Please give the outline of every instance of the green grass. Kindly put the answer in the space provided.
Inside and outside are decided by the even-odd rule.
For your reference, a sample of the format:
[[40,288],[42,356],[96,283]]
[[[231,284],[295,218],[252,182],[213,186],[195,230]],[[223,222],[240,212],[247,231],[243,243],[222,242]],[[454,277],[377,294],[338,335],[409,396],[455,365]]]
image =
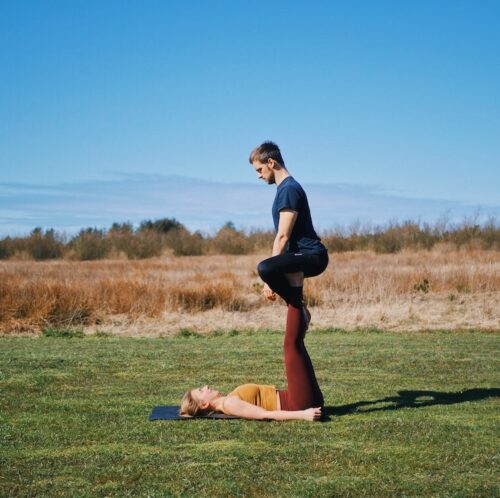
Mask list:
[[176,404],[185,390],[206,382],[226,392],[243,382],[274,383],[283,387],[282,336],[279,332],[241,333],[218,331],[209,337],[200,337],[187,330],[171,339],[130,339],[101,336],[82,338],[77,334],[48,334],[38,339],[0,338],[0,496],[281,496],[311,497],[388,496],[499,496],[498,454],[499,338],[498,334],[430,332],[401,334],[373,330],[348,333],[334,329],[310,333],[307,342],[325,397],[330,420],[324,423],[229,420],[147,421],[153,405]]

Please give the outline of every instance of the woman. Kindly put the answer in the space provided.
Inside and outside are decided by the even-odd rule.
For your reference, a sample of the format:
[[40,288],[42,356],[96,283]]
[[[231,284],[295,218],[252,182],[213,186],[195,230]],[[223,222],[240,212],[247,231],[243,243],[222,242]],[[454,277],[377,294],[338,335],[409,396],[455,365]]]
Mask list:
[[307,197],[301,186],[290,174],[285,166],[279,147],[274,142],[265,142],[251,152],[249,159],[259,178],[269,184],[277,184],[277,191],[272,208],[272,212],[276,235],[273,245],[272,256],[258,264],[258,272],[265,284],[262,292],[269,300],[275,300],[277,294],[283,298],[288,305],[298,306],[305,317],[305,326],[307,330],[311,316],[303,301],[303,279],[321,274],[328,266],[328,253],[314,229]]
[[276,390],[275,386],[251,384],[245,384],[238,387],[226,396],[206,385],[186,392],[181,402],[180,416],[194,416],[212,412],[221,412],[227,414],[249,419],[302,420],[319,420],[323,403],[323,396],[317,382],[312,364],[304,344],[305,327],[299,312],[298,322],[303,326],[293,327],[287,327],[284,340],[285,367],[288,386],[288,390]]

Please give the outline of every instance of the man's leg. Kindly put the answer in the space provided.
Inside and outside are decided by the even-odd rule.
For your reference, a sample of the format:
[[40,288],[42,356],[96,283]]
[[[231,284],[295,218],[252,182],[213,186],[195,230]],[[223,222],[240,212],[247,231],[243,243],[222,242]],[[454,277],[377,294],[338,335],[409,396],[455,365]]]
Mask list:
[[[296,294],[291,292],[291,287],[303,287],[304,271],[307,266],[307,259],[301,254],[287,253],[281,255],[275,256],[262,261],[257,268],[259,274],[263,281],[267,283],[272,290],[283,298],[288,305]],[[298,305],[300,303],[294,302]]]
[[[289,301],[290,286],[298,285],[302,285],[303,278],[313,277],[322,273],[328,265],[328,257],[327,253],[309,255],[300,253],[286,253],[266,259],[260,262],[257,268],[259,274],[263,281],[267,283],[271,289],[279,295],[288,303]],[[299,277],[299,283],[295,283],[291,279],[290,283],[286,275],[290,275],[293,280],[296,273],[302,273],[303,277]]]

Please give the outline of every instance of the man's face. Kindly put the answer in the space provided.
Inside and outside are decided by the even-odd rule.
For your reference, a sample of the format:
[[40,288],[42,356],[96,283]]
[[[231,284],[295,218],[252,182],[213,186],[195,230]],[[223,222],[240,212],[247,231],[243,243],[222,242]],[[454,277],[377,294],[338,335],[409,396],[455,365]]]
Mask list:
[[259,179],[261,179],[268,184],[275,184],[275,176],[273,166],[273,162],[270,158],[269,162],[263,163],[257,161],[252,163],[253,166]]

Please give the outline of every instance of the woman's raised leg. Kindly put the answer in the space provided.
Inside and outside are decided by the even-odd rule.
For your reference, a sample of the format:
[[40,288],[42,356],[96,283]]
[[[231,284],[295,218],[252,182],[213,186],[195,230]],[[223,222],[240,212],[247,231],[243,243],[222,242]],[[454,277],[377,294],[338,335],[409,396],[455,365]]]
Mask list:
[[[287,314],[287,321],[284,342],[284,361],[288,387],[288,391],[280,391],[280,400],[282,405],[282,409],[289,410],[299,410],[312,407],[323,406],[324,401],[322,393],[318,384],[312,363],[304,344],[305,324],[305,320],[302,308],[289,304]],[[294,297],[298,300],[301,293],[301,288],[292,288],[292,293],[300,294]]]

